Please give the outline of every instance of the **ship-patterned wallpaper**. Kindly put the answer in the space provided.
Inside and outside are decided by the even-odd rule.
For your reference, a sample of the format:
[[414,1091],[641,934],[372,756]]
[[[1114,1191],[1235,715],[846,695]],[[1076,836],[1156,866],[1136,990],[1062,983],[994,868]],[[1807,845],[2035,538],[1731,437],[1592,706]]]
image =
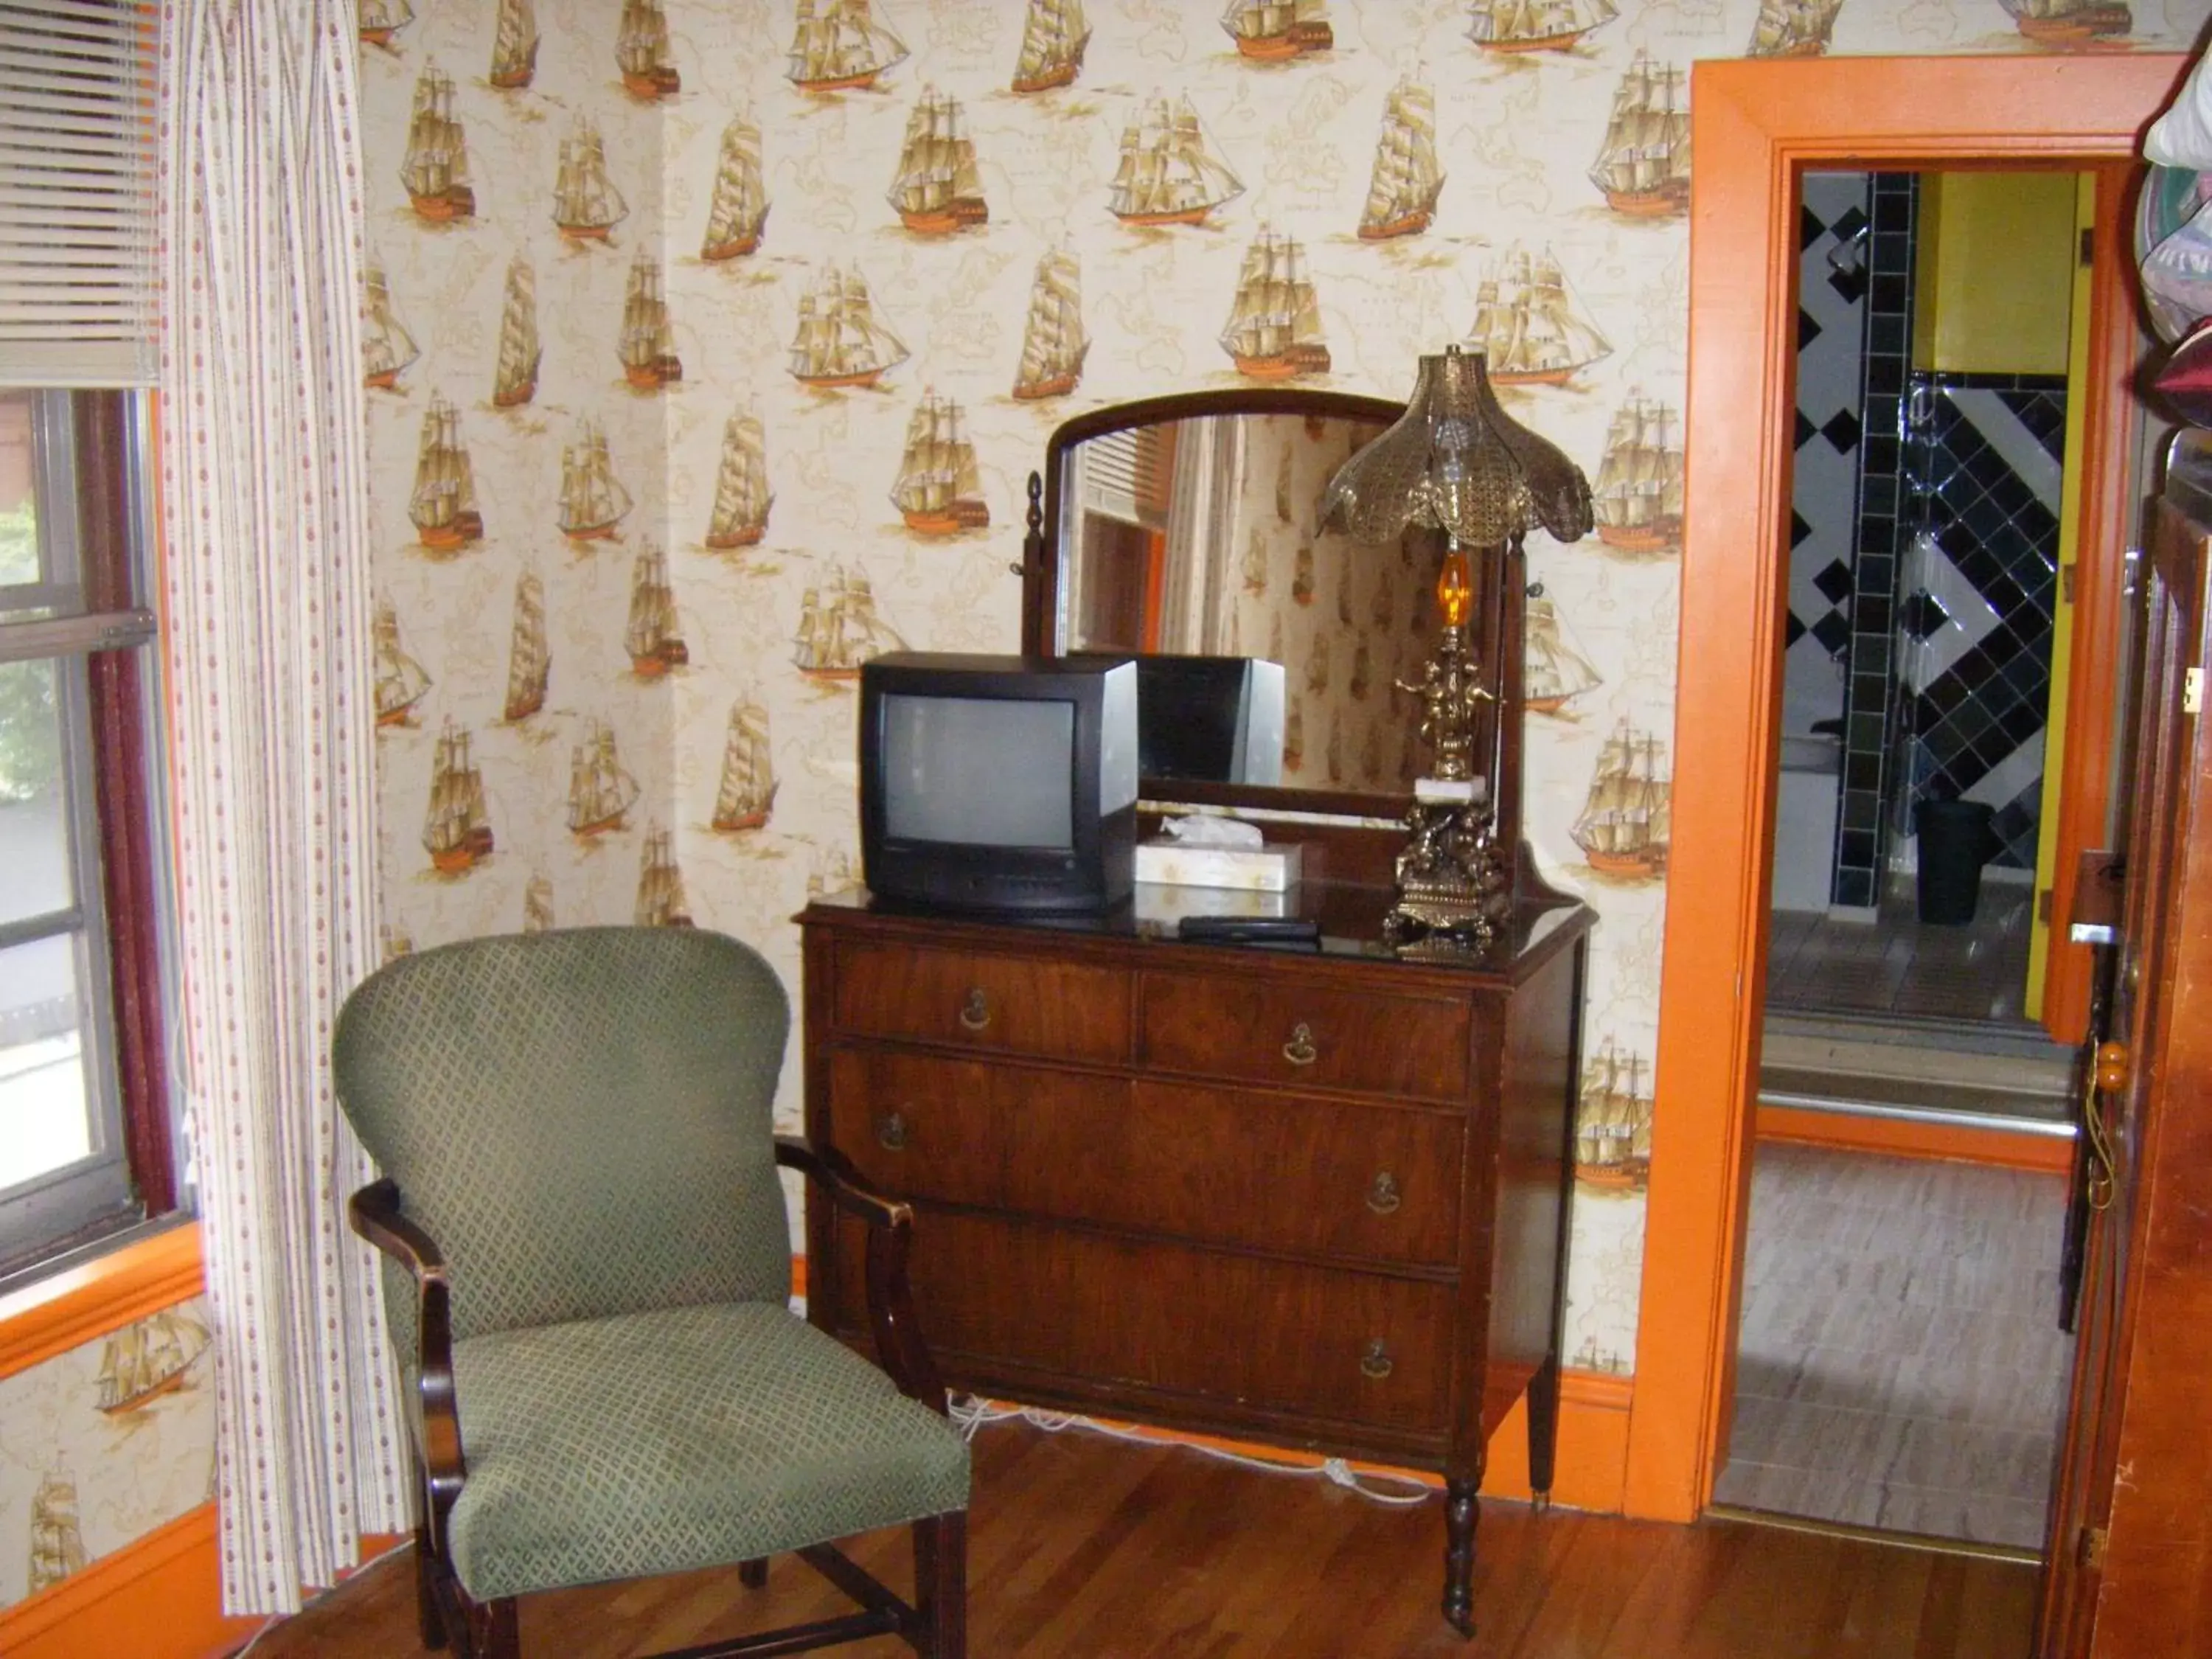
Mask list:
[[[1688,69],[1695,58],[1758,53],[1996,53],[2188,46],[2207,9],[2189,0],[362,0],[372,497],[383,622],[379,689],[387,949],[521,927],[682,916],[753,939],[797,986],[796,909],[855,874],[853,668],[873,649],[1014,649],[1024,483],[1055,425],[1081,410],[1146,395],[1267,381],[1403,397],[1418,355],[1455,341],[1484,346],[1512,412],[1577,459],[1599,491],[1600,533],[1572,546],[1534,545],[1528,828],[1547,875],[1597,908],[1571,1291],[1572,1362],[1623,1370],[1634,1352],[1668,847],[1687,293]],[[1326,579],[1310,614],[1334,614]]]
[[204,1299],[195,1297],[0,1380],[0,1607],[12,1606],[212,1499],[215,1477],[215,1400]]

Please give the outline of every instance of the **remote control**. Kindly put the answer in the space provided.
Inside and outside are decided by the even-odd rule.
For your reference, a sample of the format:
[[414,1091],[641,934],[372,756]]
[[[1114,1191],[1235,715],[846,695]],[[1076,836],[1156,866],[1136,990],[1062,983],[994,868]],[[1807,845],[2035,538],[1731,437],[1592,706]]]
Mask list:
[[1187,915],[1179,920],[1178,933],[1182,939],[1206,942],[1239,944],[1317,944],[1321,933],[1318,921],[1310,918],[1218,915]]

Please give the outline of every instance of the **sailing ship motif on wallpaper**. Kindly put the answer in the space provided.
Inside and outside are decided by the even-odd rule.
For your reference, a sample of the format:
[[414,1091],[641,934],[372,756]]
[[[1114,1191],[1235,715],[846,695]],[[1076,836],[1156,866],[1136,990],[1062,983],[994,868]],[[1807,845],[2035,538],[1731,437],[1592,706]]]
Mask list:
[[828,266],[813,289],[802,295],[798,328],[788,359],[790,374],[803,384],[822,388],[874,386],[885,372],[906,360],[909,352],[902,341],[877,316],[866,284],[857,268],[843,273],[834,264]]
[[1323,0],[1232,0],[1220,19],[1240,55],[1260,61],[1279,62],[1309,53],[1329,50],[1334,45],[1333,31],[1326,20]]
[[1669,841],[1671,780],[1662,769],[1662,746],[1652,734],[1637,730],[1624,720],[1602,746],[1583,809],[1569,830],[1593,870],[1620,876],[1646,878],[1658,875],[1665,867]]
[[399,176],[416,213],[427,222],[445,222],[474,216],[476,203],[469,177],[465,131],[454,111],[454,82],[432,62],[427,64],[416,82],[410,122]]
[[1303,770],[1304,761],[1304,724],[1302,695],[1294,691],[1289,697],[1285,720],[1283,751],[1283,764],[1285,770],[1294,774]]
[[562,532],[575,543],[613,538],[617,524],[633,507],[632,497],[615,474],[604,429],[597,421],[586,417],[574,441],[562,447],[561,489],[557,508],[557,522]]
[[634,258],[628,277],[618,349],[627,380],[633,388],[650,391],[682,380],[682,364],[677,351],[659,260],[641,250]]
[[111,1417],[122,1417],[144,1407],[157,1398],[183,1388],[190,1368],[207,1350],[210,1338],[205,1326],[176,1309],[169,1309],[136,1322],[112,1334],[105,1343],[98,1377],[97,1410]]
[[449,551],[481,538],[483,528],[474,491],[472,464],[459,435],[458,410],[451,402],[434,392],[422,423],[416,474],[408,511],[423,548]]
[[392,38],[396,32],[412,21],[415,15],[408,0],[361,0],[357,21],[358,39],[362,43],[393,51]]
[[1691,130],[1686,76],[1673,65],[1655,66],[1640,49],[1616,88],[1607,127],[1590,177],[1614,210],[1632,216],[1647,217],[1686,211],[1690,188]]
[[672,833],[656,824],[648,828],[641,856],[640,877],[634,913],[635,926],[689,927],[695,926],[688,907],[680,871],[674,858]]
[[1824,55],[1831,42],[1833,26],[1844,0],[1762,0],[1746,55],[1757,58],[1812,57]]
[[1273,489],[1273,509],[1278,522],[1284,525],[1292,524],[1294,516],[1291,499],[1292,478],[1292,460],[1291,450],[1285,448],[1279,452]]
[[534,267],[519,254],[510,261],[506,276],[492,403],[497,408],[511,408],[529,403],[534,397],[543,351],[538,327]]
[[1261,529],[1255,526],[1249,528],[1245,550],[1240,562],[1239,568],[1243,592],[1255,597],[1264,596],[1268,590],[1270,576],[1267,541]]
[[1357,233],[1361,240],[1377,240],[1421,233],[1430,226],[1444,179],[1436,153],[1434,97],[1431,88],[1402,76],[1388,94],[1367,196]]
[[1123,127],[1117,171],[1109,188],[1109,210],[1126,223],[1139,225],[1196,224],[1204,221],[1210,212],[1243,192],[1243,182],[1207,144],[1194,106],[1185,94],[1172,107],[1164,96],[1149,97],[1138,120]]
[[1306,274],[1304,248],[1296,240],[1263,228],[1245,252],[1229,320],[1218,339],[1240,374],[1255,380],[1276,380],[1310,373],[1326,373],[1330,366],[1314,286]]
[[810,586],[803,591],[793,661],[803,674],[817,680],[839,681],[856,679],[864,661],[884,652],[905,649],[905,641],[878,615],[872,585],[865,575],[851,575],[834,566],[828,580],[821,587]]
[[634,562],[628,622],[623,639],[635,675],[653,680],[689,662],[688,647],[681,636],[673,591],[670,583],[665,556],[659,548],[647,542]]
[[380,925],[380,961],[388,963],[414,953],[415,944],[410,933],[401,926],[386,922]]
[[1080,0],[1029,0],[1020,52],[1012,83],[1012,91],[1024,94],[1046,91],[1072,83],[1079,71],[1091,34]]
[[658,99],[680,92],[680,77],[671,56],[668,27],[661,0],[623,0],[617,26],[615,58],[625,90],[640,99]]
[[1485,50],[1500,53],[1517,53],[1540,50],[1568,51],[1588,32],[1618,16],[1611,0],[1473,0],[1469,38]]
[[1372,689],[1372,654],[1369,641],[1363,636],[1356,641],[1347,685],[1348,693],[1354,702],[1364,702],[1370,696]]
[[803,91],[822,93],[871,88],[881,74],[908,56],[905,43],[885,25],[872,16],[869,0],[798,0],[796,29],[787,59],[787,77]]
[[1489,376],[1495,385],[1562,384],[1582,368],[1609,355],[1613,348],[1595,326],[1578,313],[1569,299],[1561,267],[1549,252],[1533,256],[1516,245],[1478,287],[1476,312],[1468,345],[1486,354]]
[[1632,393],[1612,421],[1593,492],[1597,535],[1605,544],[1632,552],[1653,552],[1680,544],[1683,514],[1684,457],[1676,433],[1674,412],[1669,406]]
[[587,838],[624,828],[624,816],[641,793],[637,780],[620,764],[614,731],[605,721],[591,720],[585,741],[572,747],[571,778],[566,814],[567,826],[573,834]]
[[556,925],[554,907],[554,890],[550,879],[541,872],[532,872],[525,887],[520,931],[526,934],[551,931]]
[[927,88],[908,117],[896,175],[886,197],[907,229],[921,234],[944,234],[987,222],[988,216],[973,142],[966,131],[962,106],[956,99]]
[[456,726],[448,717],[436,741],[422,842],[435,870],[447,874],[465,873],[495,850],[494,837],[487,819],[482,771],[472,760],[469,729]]
[[532,0],[500,0],[495,24],[494,43],[488,77],[490,85],[503,91],[528,88],[532,82],[540,38]]
[[1312,641],[1307,660],[1304,684],[1305,691],[1317,697],[1327,696],[1331,681],[1331,651],[1329,639],[1325,635],[1316,635]]
[[395,607],[388,598],[380,598],[376,603],[372,625],[375,726],[380,728],[414,726],[414,712],[432,682],[425,669],[403,647]]
[[398,374],[419,358],[419,345],[394,314],[386,270],[380,258],[371,255],[364,263],[364,299],[362,340],[365,386],[374,389],[396,390]]
[[2130,7],[2108,0],[2000,0],[2023,38],[2041,45],[2060,47],[2075,47],[2126,33],[2133,27]]
[[769,821],[779,785],[773,769],[769,711],[750,697],[741,697],[732,705],[711,827],[720,832],[741,832],[763,827]]
[[725,425],[713,509],[703,544],[711,550],[729,550],[755,545],[762,539],[775,497],[769,489],[765,463],[765,441],[763,423],[750,413],[737,412],[729,416]]
[[1079,384],[1090,344],[1081,315],[1080,265],[1073,253],[1055,248],[1040,258],[1032,283],[1019,364],[1012,395],[1019,400],[1036,400],[1066,394]]
[[1310,544],[1300,543],[1295,550],[1291,596],[1294,603],[1301,606],[1310,606],[1313,599],[1315,579],[1315,563],[1313,549]]
[[1601,684],[1601,677],[1584,654],[1568,640],[1552,599],[1540,595],[1528,599],[1525,614],[1523,706],[1531,712],[1556,715],[1569,702]]
[[536,574],[526,571],[517,579],[511,629],[509,672],[502,711],[505,720],[518,723],[541,711],[548,691],[550,657],[548,641],[543,582]]
[[980,477],[973,444],[963,433],[961,405],[928,391],[908,421],[898,475],[890,495],[908,531],[938,537],[989,525],[989,508],[981,497]]
[[758,248],[769,205],[765,194],[760,128],[744,116],[732,117],[723,131],[707,226],[702,241],[701,258],[708,261],[723,261],[750,254]]
[[594,123],[580,114],[570,133],[562,138],[559,146],[554,194],[553,219],[562,235],[576,241],[606,240],[613,226],[628,216],[627,204],[608,176],[604,141]]
[[1609,1034],[1583,1067],[1576,1111],[1574,1175],[1578,1182],[1601,1188],[1626,1190],[1643,1188],[1647,1183],[1651,1150],[1653,1106],[1647,1066],[1635,1052],[1624,1054]]
[[75,1479],[55,1468],[44,1474],[32,1498],[28,1533],[28,1571],[27,1594],[33,1595],[57,1583],[83,1567],[88,1559],[82,1539]]

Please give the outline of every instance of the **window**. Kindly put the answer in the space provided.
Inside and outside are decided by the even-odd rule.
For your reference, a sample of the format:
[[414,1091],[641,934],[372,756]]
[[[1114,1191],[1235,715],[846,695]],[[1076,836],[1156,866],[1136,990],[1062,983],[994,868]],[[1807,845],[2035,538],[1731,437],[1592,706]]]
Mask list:
[[0,0],[0,1276],[173,1205],[161,1040],[150,769],[145,740],[153,619],[143,608],[154,355],[153,99],[156,12],[139,0]]
[[154,915],[141,658],[154,631],[150,615],[136,605],[143,513],[143,398],[131,392],[0,391],[0,1269],[169,1207],[173,1196],[160,1045],[158,961],[149,924]]

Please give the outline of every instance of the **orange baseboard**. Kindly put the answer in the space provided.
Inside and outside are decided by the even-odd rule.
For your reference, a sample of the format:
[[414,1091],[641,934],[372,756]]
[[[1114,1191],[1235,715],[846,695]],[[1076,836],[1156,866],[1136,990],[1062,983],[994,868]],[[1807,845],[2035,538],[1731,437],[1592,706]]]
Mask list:
[[1836,1148],[1900,1157],[1952,1160],[2061,1176],[2071,1171],[2075,1143],[2065,1138],[1971,1127],[1935,1124],[1761,1104],[1757,1110],[1756,1132],[1758,1141]]
[[261,1617],[230,1618],[222,1613],[215,1506],[202,1506],[83,1567],[50,1589],[0,1611],[0,1652],[11,1659],[87,1659],[87,1656],[131,1656],[131,1659],[197,1659],[233,1650],[268,1623]]

